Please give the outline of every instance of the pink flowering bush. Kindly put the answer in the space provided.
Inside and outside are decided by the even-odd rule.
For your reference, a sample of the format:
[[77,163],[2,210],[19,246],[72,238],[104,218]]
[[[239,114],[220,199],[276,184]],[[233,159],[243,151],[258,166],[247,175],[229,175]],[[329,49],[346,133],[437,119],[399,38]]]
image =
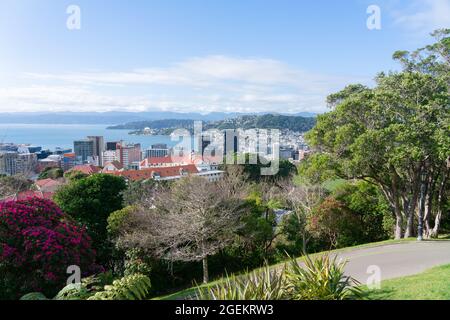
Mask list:
[[91,247],[91,240],[84,227],[80,227],[68,216],[64,214],[52,201],[38,198],[30,198],[25,200],[0,203],[0,299],[15,299],[28,292],[41,292],[49,296],[53,295],[66,285],[67,273],[67,267],[71,265],[79,266],[84,276],[93,273],[96,267],[94,263],[95,257],[95,252]]

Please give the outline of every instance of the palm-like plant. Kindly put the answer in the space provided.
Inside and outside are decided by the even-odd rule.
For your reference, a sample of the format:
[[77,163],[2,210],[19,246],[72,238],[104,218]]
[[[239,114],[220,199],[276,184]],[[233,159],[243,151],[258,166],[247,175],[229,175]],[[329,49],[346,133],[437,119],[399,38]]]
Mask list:
[[197,299],[200,300],[280,300],[285,299],[285,293],[284,289],[286,285],[284,275],[284,270],[270,270],[269,266],[265,265],[262,270],[254,271],[251,274],[243,276],[227,276],[224,281],[206,289],[202,288],[197,288]]
[[285,272],[286,278],[286,294],[293,300],[337,300],[360,299],[363,297],[363,293],[359,287],[359,282],[351,277],[344,275],[344,268],[347,262],[340,262],[336,261],[337,257],[332,258],[328,255],[321,255],[318,259],[313,259],[306,255],[303,265],[292,258]]

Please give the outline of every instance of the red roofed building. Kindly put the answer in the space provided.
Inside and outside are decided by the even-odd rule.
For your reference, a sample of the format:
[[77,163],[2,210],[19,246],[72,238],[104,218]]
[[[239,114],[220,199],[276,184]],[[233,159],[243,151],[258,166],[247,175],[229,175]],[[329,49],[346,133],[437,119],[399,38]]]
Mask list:
[[50,192],[56,192],[56,191],[59,187],[63,185],[63,182],[57,180],[49,179],[44,179],[42,180],[37,180],[35,183],[36,186],[40,192],[45,192],[43,193]]
[[89,175],[95,174],[100,172],[102,170],[98,167],[93,165],[88,164],[86,165],[78,165],[74,166],[71,170],[69,170],[70,172],[75,171],[76,171]]
[[159,180],[172,180],[179,179],[184,176],[192,174],[198,174],[198,170],[195,165],[192,164],[188,165],[184,165],[165,167],[159,167],[151,168],[140,170],[132,170],[117,172],[111,172],[110,174],[123,177],[128,180],[135,181],[152,179]]
[[109,173],[119,171],[124,171],[123,165],[118,161],[113,161],[105,163],[103,170],[102,168],[102,173]]
[[166,157],[153,157],[147,158],[140,162],[140,169],[159,167],[166,167],[177,166],[186,165],[189,163],[182,161],[176,161],[176,159],[172,159],[172,157],[168,156],[164,156]]

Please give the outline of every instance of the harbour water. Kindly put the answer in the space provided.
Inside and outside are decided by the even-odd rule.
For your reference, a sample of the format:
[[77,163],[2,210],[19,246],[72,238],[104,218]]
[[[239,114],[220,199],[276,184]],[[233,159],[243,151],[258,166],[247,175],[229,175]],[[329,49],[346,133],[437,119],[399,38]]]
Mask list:
[[122,140],[126,142],[135,143],[141,143],[142,149],[148,148],[153,144],[162,143],[166,144],[170,147],[178,143],[177,141],[172,141],[170,136],[143,136],[129,135],[130,130],[110,130],[106,129],[107,125],[62,124],[63,125],[45,124],[0,124],[0,143],[33,144],[31,145],[41,146],[45,149],[54,150],[56,147],[73,149],[73,141],[85,138],[87,136],[103,136],[105,141],[118,141]]

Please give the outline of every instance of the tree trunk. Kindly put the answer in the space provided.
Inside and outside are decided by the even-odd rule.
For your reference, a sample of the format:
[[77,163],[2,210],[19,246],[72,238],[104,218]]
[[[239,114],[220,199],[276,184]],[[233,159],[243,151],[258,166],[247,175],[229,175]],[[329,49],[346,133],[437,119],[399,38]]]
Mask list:
[[437,237],[439,232],[440,225],[442,214],[445,195],[448,176],[448,168],[450,165],[450,156],[447,160],[446,167],[444,165],[443,171],[443,175],[442,180],[440,184],[436,206],[437,208],[437,214],[436,214],[434,227],[430,235],[430,237]]
[[402,238],[402,229],[403,219],[400,212],[400,215],[397,215],[396,213],[396,218],[395,235],[395,239],[398,240]]
[[395,239],[397,240],[402,238],[402,226],[403,224],[402,209],[401,209],[399,193],[397,184],[398,178],[397,180],[397,175],[393,166],[390,167],[391,175],[391,188],[392,192],[391,196],[395,214],[396,218],[395,235]]
[[405,238],[409,238],[413,236],[413,229],[414,225],[413,220],[414,214],[412,214],[409,212],[408,211],[407,219],[407,223],[405,232],[404,237]]
[[432,210],[432,197],[430,194],[433,190],[433,188],[430,188],[427,193],[425,200],[425,206],[424,211],[425,209],[424,215],[425,235],[426,238],[431,238],[432,233],[432,229],[430,225],[430,221]]
[[306,232],[303,232],[302,235],[302,242],[303,250],[303,254],[307,254],[307,243]]
[[208,262],[208,257],[206,256],[202,259],[203,267],[203,283],[205,284],[209,282]]
[[414,234],[414,217],[416,212],[418,197],[419,199],[419,190],[422,185],[422,183],[417,180],[416,179],[416,183],[419,185],[414,187],[412,198],[408,201],[404,201],[407,203],[405,207],[405,212],[407,219],[407,224],[405,232],[404,238],[408,238],[413,236]]

